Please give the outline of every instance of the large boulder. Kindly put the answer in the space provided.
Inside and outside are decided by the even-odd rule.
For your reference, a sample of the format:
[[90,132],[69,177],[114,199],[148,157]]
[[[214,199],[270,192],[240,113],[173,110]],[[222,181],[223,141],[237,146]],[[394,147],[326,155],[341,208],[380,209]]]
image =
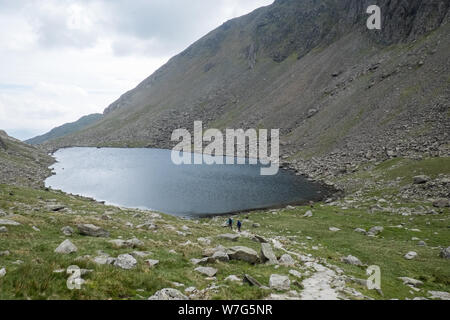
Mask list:
[[285,276],[276,274],[272,274],[269,281],[269,287],[276,290],[283,291],[290,290],[290,280],[288,276]]
[[82,235],[94,237],[109,237],[109,232],[99,227],[92,224],[78,224],[77,227],[80,234]]
[[178,290],[171,288],[166,288],[156,292],[153,296],[152,296],[147,300],[189,300],[189,298]]
[[230,248],[227,251],[228,256],[233,260],[239,260],[248,262],[252,264],[256,264],[259,260],[258,253],[254,250],[250,248],[242,246],[238,246]]
[[55,250],[54,252],[56,253],[63,254],[70,254],[78,251],[77,247],[69,240],[66,240],[60,244]]
[[270,244],[268,243],[262,243],[261,246],[261,255],[260,253],[261,258],[261,262],[271,264],[278,264],[277,258],[276,257],[274,253]]
[[114,266],[127,270],[130,270],[136,267],[137,263],[137,260],[132,256],[128,254],[122,254],[121,256],[120,254],[114,263]]

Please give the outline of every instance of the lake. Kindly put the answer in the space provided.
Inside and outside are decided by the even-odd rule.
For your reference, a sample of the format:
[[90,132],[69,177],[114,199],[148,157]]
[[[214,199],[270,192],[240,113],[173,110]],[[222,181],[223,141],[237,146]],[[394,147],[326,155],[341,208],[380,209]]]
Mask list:
[[104,201],[108,204],[131,208],[147,209],[184,217],[194,217],[239,212],[257,209],[281,207],[291,204],[299,204],[309,200],[321,199],[322,187],[308,181],[303,177],[295,175],[288,171],[282,170],[275,176],[260,176],[260,165],[176,165],[171,162],[171,150],[149,149],[92,148],[68,148],[59,150],[54,155],[58,162],[51,167],[56,174],[46,179],[46,186],[69,193],[93,198],[99,201]]

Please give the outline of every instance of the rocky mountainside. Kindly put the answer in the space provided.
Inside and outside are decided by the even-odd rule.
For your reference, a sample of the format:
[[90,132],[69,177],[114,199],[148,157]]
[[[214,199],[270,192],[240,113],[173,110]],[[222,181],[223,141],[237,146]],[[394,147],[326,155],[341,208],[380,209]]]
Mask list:
[[49,140],[59,138],[73,133],[81,130],[98,121],[102,118],[102,114],[92,114],[83,117],[76,121],[72,123],[67,123],[61,126],[57,127],[53,129],[49,132],[45,134],[35,137],[25,141],[27,143],[32,145],[36,145],[41,144]]
[[366,26],[366,8],[374,2],[366,0],[276,0],[274,4],[257,10],[248,15],[227,22],[201,39],[172,59],[133,90],[126,93],[105,110],[103,119],[86,129],[71,135],[45,143],[43,147],[50,151],[67,146],[136,146],[169,148],[172,130],[183,127],[192,130],[194,120],[202,120],[205,127],[223,128],[281,128],[283,159],[293,167],[314,176],[334,175],[352,168],[356,163],[382,160],[397,156],[421,157],[426,156],[449,156],[448,134],[450,130],[449,103],[450,2],[443,0],[420,1],[384,0],[376,1],[382,10],[382,31],[368,30]]
[[50,175],[50,171],[48,168],[54,161],[54,159],[35,147],[24,143],[7,135],[4,131],[0,130],[0,184],[5,184],[22,186],[41,187],[43,184],[44,179]]

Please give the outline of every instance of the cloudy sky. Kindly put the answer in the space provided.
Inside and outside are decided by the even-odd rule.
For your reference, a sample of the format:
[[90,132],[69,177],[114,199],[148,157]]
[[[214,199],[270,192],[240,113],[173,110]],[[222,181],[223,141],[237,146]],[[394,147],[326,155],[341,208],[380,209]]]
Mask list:
[[202,36],[229,19],[245,14],[261,6],[270,4],[274,0],[41,0],[0,0],[0,128],[19,139],[26,139],[45,132],[64,123],[74,121],[86,114],[101,112],[124,92],[133,88],[174,55]]

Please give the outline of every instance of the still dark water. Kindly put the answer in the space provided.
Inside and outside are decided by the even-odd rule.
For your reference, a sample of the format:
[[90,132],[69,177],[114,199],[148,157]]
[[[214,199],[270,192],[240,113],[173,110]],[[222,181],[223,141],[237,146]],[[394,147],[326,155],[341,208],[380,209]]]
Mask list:
[[281,170],[276,176],[261,176],[259,165],[174,165],[171,160],[171,151],[156,149],[80,148],[70,148],[57,151],[54,155],[58,162],[52,167],[57,174],[46,180],[46,186],[69,193],[95,198],[96,200],[124,207],[148,209],[180,216],[190,217],[275,207],[298,203],[320,197],[321,188],[303,178]]

